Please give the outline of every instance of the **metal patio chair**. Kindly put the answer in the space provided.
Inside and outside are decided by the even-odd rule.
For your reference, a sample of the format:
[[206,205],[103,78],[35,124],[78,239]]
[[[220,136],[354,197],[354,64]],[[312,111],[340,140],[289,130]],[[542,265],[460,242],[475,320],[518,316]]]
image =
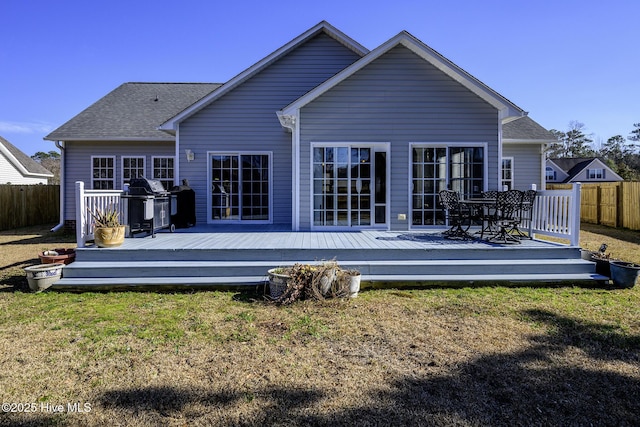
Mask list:
[[528,190],[523,192],[521,203],[515,214],[513,227],[508,232],[513,236],[521,239],[525,238],[532,239],[532,236],[522,231],[519,227],[523,223],[528,225],[532,218],[533,206],[537,194],[536,190]]
[[496,207],[497,217],[496,221],[497,231],[494,235],[490,236],[487,240],[491,242],[504,244],[521,243],[519,238],[511,235],[510,232],[518,221],[516,214],[518,209],[522,205],[523,192],[518,190],[507,190],[509,191],[498,192],[496,199]]
[[467,232],[471,224],[471,218],[472,212],[470,208],[460,201],[460,197],[458,192],[451,190],[443,190],[438,193],[443,208],[446,212],[447,218],[451,228],[443,233],[446,238],[453,239],[458,239],[465,240],[474,238]]

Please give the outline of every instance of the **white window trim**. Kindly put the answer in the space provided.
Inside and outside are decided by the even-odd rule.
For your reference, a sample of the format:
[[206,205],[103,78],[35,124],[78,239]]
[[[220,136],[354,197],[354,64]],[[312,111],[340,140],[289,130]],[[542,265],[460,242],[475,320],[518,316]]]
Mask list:
[[[207,151],[207,181],[206,185],[207,189],[207,224],[272,224],[274,216],[273,207],[274,192],[273,191],[273,151]],[[269,216],[267,220],[245,220],[239,219],[219,220],[215,221],[211,219],[212,190],[211,186],[212,176],[211,172],[213,155],[235,155],[239,156],[248,155],[267,155],[269,160],[268,166],[269,168],[269,174],[268,178],[269,184],[269,203],[268,207],[269,211]]]
[[176,166],[177,164],[176,157],[172,155],[168,155],[164,156],[152,156],[151,158],[150,171],[150,175],[154,180],[155,174],[155,160],[158,159],[172,159],[173,161],[173,186],[178,185],[177,181]]
[[146,156],[142,155],[124,155],[126,156],[121,156],[120,169],[120,182],[121,186],[120,188],[124,189],[125,180],[124,176],[124,172],[125,168],[124,165],[125,159],[142,159],[143,161],[143,177],[147,177],[148,175],[147,171]]
[[[390,142],[316,142],[310,142],[309,159],[309,218],[309,223],[312,230],[333,231],[350,230],[373,229],[390,229],[391,223],[390,213],[391,209],[391,194],[390,190],[391,184],[391,157]],[[313,200],[313,152],[315,147],[328,147],[333,148],[337,147],[360,148],[371,148],[373,153],[375,148],[386,152],[387,183],[386,184],[386,213],[385,211],[386,224],[375,225],[374,220],[371,226],[316,226],[314,223]],[[372,208],[372,214],[376,213]]]
[[[510,156],[504,156],[506,157],[502,157],[501,161],[500,174],[500,186],[502,190],[503,182],[507,181],[511,183],[509,187],[510,189],[514,189],[515,177],[515,164],[514,157]],[[503,179],[503,165],[502,163],[506,160],[510,160],[511,164],[511,178],[507,180]]]
[[[604,168],[588,168],[587,171],[587,179],[592,180],[604,179]],[[592,175],[593,172],[593,177]]]
[[[93,167],[94,159],[111,158],[113,161],[113,170],[114,168],[113,178],[110,179],[113,183],[113,189],[117,189],[116,186],[116,174],[117,170],[116,163],[116,156],[93,155],[91,156],[90,167],[91,189],[95,189],[94,182],[97,179],[94,179],[94,169]],[[97,180],[102,181],[108,181],[109,179],[98,178]]]
[[[438,229],[443,227],[437,225],[427,226],[423,225],[419,226],[414,226],[412,221],[413,203],[413,185],[412,174],[413,166],[412,153],[414,148],[421,148],[430,147],[439,148],[462,147],[480,147],[484,149],[484,157],[483,173],[485,178],[482,191],[487,191],[489,178],[488,173],[488,148],[489,144],[485,142],[457,142],[453,143],[435,142],[410,142],[408,147],[407,181],[407,192],[408,200],[406,217],[408,224],[408,230]],[[447,188],[449,185],[449,178],[447,175],[446,180]],[[500,172],[502,165],[500,159]],[[501,171],[499,175],[501,178]]]

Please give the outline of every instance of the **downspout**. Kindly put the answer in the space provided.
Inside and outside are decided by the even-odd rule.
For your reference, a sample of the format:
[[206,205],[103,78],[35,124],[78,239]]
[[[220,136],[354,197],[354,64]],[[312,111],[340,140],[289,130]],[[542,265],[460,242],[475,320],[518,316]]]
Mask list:
[[60,167],[59,178],[60,182],[59,186],[60,208],[59,216],[60,222],[49,231],[53,232],[57,232],[64,227],[64,214],[65,176],[64,169],[65,171],[65,149],[63,145],[59,141],[55,141],[55,145],[60,151]]

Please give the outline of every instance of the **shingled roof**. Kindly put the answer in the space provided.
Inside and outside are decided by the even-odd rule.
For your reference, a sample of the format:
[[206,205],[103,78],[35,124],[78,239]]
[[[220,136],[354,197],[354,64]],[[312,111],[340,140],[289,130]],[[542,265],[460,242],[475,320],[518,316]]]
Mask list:
[[522,116],[503,125],[503,140],[524,141],[530,140],[544,142],[552,142],[557,140],[553,133],[552,133],[527,116]]
[[173,140],[173,137],[165,132],[157,130],[160,125],[214,90],[222,85],[214,83],[125,83],[108,94],[48,135],[43,139],[56,141],[89,140]]
[[8,141],[0,136],[0,144],[3,145],[10,155],[13,156],[13,160],[9,155],[8,160],[12,162],[16,161],[30,174],[48,177],[52,177],[55,175],[40,164],[24,153]]

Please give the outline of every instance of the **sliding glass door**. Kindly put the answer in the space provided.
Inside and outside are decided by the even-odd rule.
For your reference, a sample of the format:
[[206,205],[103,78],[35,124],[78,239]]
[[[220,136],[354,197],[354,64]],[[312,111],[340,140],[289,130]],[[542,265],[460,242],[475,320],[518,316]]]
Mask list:
[[313,227],[358,227],[363,228],[387,225],[387,164],[387,153],[385,147],[347,145],[341,146],[322,146],[318,145],[313,147],[313,182],[312,186],[313,210]]
[[445,225],[446,219],[438,198],[439,190],[450,189],[460,192],[463,197],[478,197],[484,188],[485,170],[485,148],[481,146],[466,147],[462,146],[415,146],[411,148],[412,164],[412,226],[428,226]]
[[225,221],[245,221],[266,222],[270,221],[271,192],[270,185],[270,155],[262,153],[212,153],[210,157],[210,222]]

